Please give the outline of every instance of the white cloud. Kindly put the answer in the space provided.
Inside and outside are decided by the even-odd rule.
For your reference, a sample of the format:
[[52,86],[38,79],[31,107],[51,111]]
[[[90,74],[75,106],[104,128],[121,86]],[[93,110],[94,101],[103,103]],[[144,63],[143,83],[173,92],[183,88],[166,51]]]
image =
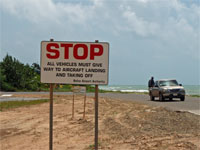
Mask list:
[[[165,0],[161,1],[152,1],[154,0],[142,1],[138,0],[140,3],[128,3],[121,5],[122,16],[126,19],[122,21],[126,22],[117,28],[121,33],[124,31],[128,33],[131,32],[137,35],[145,38],[146,37],[156,39],[158,44],[162,43],[166,48],[162,48],[158,49],[157,53],[161,55],[159,51],[164,51],[166,50],[172,53],[175,51],[183,55],[187,55],[192,58],[199,59],[198,51],[200,51],[198,46],[200,43],[199,38],[200,34],[200,26],[199,22],[200,12],[199,14],[200,9],[199,5],[192,4],[188,6],[180,1],[176,0],[170,2]],[[148,3],[148,6],[145,4]],[[136,8],[140,7],[140,9]]]
[[45,22],[45,20],[48,24],[50,22],[63,23],[63,21],[69,23],[74,23],[78,24],[82,23],[84,24],[87,20],[92,18],[95,13],[96,9],[98,9],[98,7],[102,7],[104,1],[100,0],[92,0],[92,5],[84,5],[81,3],[73,3],[55,2],[52,0],[5,0],[1,0],[2,4],[1,8],[5,11],[20,18],[25,18],[31,22],[38,24],[38,23]]
[[157,30],[158,30],[159,26],[157,23],[145,21],[143,18],[139,17],[135,14],[135,12],[128,10],[127,10],[123,12],[123,17],[127,19],[127,25],[126,29],[128,28],[129,31],[133,31],[137,33],[137,34],[146,37],[144,36],[152,35],[156,34]]
[[[177,0],[137,0],[133,1],[125,0],[118,1],[92,0],[88,0],[92,3],[88,4],[83,2],[69,3],[66,1],[56,2],[52,0],[1,0],[1,7],[3,10],[19,17],[24,17],[30,21],[36,23],[44,21],[56,22],[55,21],[61,22],[65,19],[67,23],[74,23],[79,24],[87,22],[87,23],[93,19],[100,20],[108,20],[113,21],[120,24],[121,20],[124,16],[127,20],[127,26],[133,27],[137,29],[132,30],[142,35],[146,35],[154,33],[156,29],[164,23],[171,17],[178,19],[187,17],[185,21],[194,20],[200,15],[200,7],[196,5],[192,5],[189,7]],[[192,17],[193,15],[193,19],[189,19]],[[113,23],[112,21],[108,23]],[[148,5],[145,4],[148,3]]]
[[147,3],[152,0],[137,0],[138,2]]
[[119,35],[123,32],[125,33],[129,32],[137,35],[143,37],[156,37],[160,38],[164,40],[169,40],[172,38],[179,40],[180,32],[185,35],[186,40],[189,36],[192,39],[198,37],[199,26],[200,6],[192,3],[189,7],[185,4],[178,0],[137,0],[133,1],[125,0],[114,1],[96,0],[89,0],[88,3],[80,1],[81,2],[77,1],[72,3],[65,1],[56,2],[52,0],[1,0],[1,8],[4,11],[21,18],[24,18],[33,23],[46,26],[52,26],[50,25],[61,27],[60,25],[73,28],[74,25],[77,25],[85,27],[85,30],[90,30],[91,32],[96,28],[106,32],[110,30],[112,34]]
[[24,18],[30,21],[31,22],[38,24],[38,23],[47,21],[48,23],[53,21],[58,23],[59,21],[58,19],[59,15],[56,7],[54,3],[50,0],[13,0],[2,0],[2,4],[1,8],[5,11],[20,18]]
[[[65,1],[41,0],[1,0],[1,8],[4,11],[21,18],[25,18],[26,19],[34,24],[42,25],[46,27],[51,26],[59,28],[78,28],[74,25],[82,26],[83,30],[87,30],[92,32],[96,29],[106,32],[110,31],[114,36],[118,35],[118,36],[122,33],[130,33],[135,34],[142,37],[153,37],[160,38],[160,40],[165,40],[170,41],[173,39],[178,41],[182,40],[182,43],[198,37],[199,25],[200,8],[199,5],[193,4],[188,6],[180,1],[178,0],[134,0],[136,1],[122,0],[117,1],[93,0],[85,1],[85,3],[81,1],[76,1],[72,3]],[[181,34],[185,35],[185,39],[182,38]]]

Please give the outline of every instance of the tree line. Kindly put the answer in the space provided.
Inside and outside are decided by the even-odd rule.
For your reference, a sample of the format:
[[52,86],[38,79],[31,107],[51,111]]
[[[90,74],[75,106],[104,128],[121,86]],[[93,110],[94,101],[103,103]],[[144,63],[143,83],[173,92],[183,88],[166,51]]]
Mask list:
[[35,63],[34,62],[31,66],[28,64],[24,64],[22,63],[18,60],[7,54],[0,63],[0,85],[1,91],[38,91],[42,88],[41,87],[45,86],[43,83],[43,86],[40,82],[40,68],[39,64]]

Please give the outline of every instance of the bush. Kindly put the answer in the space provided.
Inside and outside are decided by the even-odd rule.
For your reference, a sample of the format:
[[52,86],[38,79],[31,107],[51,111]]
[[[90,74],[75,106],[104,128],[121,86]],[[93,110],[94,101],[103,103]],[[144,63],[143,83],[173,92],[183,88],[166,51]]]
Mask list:
[[9,91],[26,90],[34,90],[32,91],[38,90],[38,88],[40,85],[40,76],[35,72],[34,68],[27,64],[25,65],[17,60],[18,59],[13,58],[7,54],[3,60],[4,61],[0,62],[0,78],[1,90],[5,91]]

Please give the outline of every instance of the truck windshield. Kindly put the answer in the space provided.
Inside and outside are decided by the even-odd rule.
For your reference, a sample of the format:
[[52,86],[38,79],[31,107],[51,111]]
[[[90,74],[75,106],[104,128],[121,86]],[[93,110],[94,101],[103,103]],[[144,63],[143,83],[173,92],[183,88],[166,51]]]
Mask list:
[[178,84],[176,80],[170,80],[168,81],[160,81],[159,84],[161,86],[177,86]]

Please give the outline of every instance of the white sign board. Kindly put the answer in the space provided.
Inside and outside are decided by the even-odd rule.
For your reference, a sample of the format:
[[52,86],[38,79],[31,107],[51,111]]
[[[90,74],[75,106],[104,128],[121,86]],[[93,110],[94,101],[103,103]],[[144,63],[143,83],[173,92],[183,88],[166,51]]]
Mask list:
[[41,44],[41,83],[54,83],[73,84],[77,84],[104,85],[108,84],[109,54],[109,44],[103,42],[99,43],[89,42],[73,42],[51,41],[42,41]]
[[86,93],[86,87],[80,86],[73,86],[72,89],[73,92],[76,93]]

